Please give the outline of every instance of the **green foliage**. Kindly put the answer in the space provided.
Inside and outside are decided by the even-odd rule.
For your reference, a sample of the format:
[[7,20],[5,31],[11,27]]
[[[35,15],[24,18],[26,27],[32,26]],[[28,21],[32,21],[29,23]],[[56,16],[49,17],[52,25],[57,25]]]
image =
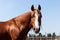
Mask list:
[[46,35],[41,36],[44,37],[46,37]]
[[31,34],[29,34],[29,37],[35,37],[35,35]]
[[39,33],[39,37],[42,37],[42,33]]
[[56,37],[55,31],[52,36],[52,37]]
[[[33,34],[29,34],[29,37],[46,37],[46,35],[42,35],[42,33],[38,33],[40,34],[37,36]],[[55,31],[52,36],[50,32],[49,34],[48,32],[47,37],[56,37]]]
[[52,36],[50,32],[48,35],[47,33],[47,37],[51,37]]

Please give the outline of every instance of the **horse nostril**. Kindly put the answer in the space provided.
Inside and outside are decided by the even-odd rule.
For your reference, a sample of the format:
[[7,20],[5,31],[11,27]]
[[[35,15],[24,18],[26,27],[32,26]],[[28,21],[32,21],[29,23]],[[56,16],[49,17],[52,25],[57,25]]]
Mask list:
[[34,30],[36,29],[34,28],[33,28]]
[[35,32],[35,33],[39,33],[40,29],[41,28],[33,28]]
[[35,30],[40,30],[40,28],[32,28]]

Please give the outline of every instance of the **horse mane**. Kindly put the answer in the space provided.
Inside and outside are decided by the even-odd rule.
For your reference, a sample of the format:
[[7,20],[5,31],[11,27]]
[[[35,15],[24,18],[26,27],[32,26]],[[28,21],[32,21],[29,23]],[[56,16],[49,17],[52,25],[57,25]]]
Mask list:
[[[14,18],[12,18],[13,21],[14,19],[17,25],[23,21],[23,22],[31,19],[31,12],[25,12],[27,13],[23,13],[23,14],[18,16]],[[8,19],[8,21],[9,21],[9,20]],[[20,22],[19,23],[19,21],[20,21]]]
[[31,12],[25,12],[27,13],[23,13],[23,14],[16,17],[14,18],[16,19],[20,18],[20,20],[28,16],[31,16]]

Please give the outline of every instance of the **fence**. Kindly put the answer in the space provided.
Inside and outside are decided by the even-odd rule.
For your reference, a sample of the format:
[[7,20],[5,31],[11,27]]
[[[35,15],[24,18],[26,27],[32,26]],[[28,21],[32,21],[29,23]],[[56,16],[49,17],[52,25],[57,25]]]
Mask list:
[[56,37],[29,37],[25,40],[57,40]]

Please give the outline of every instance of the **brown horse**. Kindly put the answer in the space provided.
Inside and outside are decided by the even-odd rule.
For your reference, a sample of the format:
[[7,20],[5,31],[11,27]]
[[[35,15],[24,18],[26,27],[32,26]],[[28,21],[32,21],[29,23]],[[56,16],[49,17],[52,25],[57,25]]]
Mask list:
[[[4,22],[0,22],[0,38],[4,37],[3,38],[5,37],[5,36],[9,38],[12,40],[26,40],[27,34],[31,28],[33,28],[35,32],[35,33],[39,33],[41,24],[41,16],[42,18],[41,12],[41,8],[39,4],[38,9],[34,9],[34,5],[31,6],[31,11],[29,12],[24,13],[24,14],[17,17],[13,18],[10,20]],[[7,40],[9,40],[8,38]],[[3,36],[2,37],[2,35],[3,35]],[[7,35],[8,36],[6,36],[6,35]]]

